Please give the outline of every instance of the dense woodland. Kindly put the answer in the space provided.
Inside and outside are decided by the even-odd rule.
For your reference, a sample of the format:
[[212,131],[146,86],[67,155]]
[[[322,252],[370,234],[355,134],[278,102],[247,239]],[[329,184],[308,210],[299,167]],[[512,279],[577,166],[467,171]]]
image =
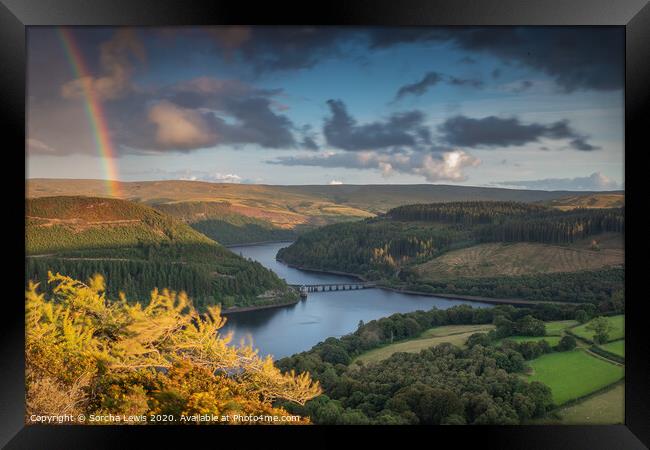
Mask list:
[[27,252],[26,269],[26,281],[33,280],[45,286],[48,271],[64,273],[79,279],[87,279],[96,272],[102,274],[106,280],[108,293],[115,297],[122,291],[129,298],[145,298],[157,285],[187,292],[199,309],[218,303],[225,307],[263,305],[296,301],[298,296],[271,271],[256,262],[242,258],[176,219],[146,206],[120,200],[79,197],[54,197],[29,200],[26,205],[28,221],[26,229]]
[[446,250],[473,243],[474,239],[469,231],[460,227],[435,224],[424,226],[418,223],[399,222],[377,219],[369,219],[358,222],[329,225],[307,233],[298,238],[292,245],[278,251],[278,258],[289,263],[316,269],[331,269],[366,275],[370,278],[379,279],[396,271],[398,266],[407,259],[414,261],[424,261],[436,256]]
[[614,295],[624,290],[624,268],[612,268],[599,270],[574,272],[511,276],[470,278],[458,278],[451,281],[442,281],[420,280],[409,275],[407,271],[400,273],[399,277],[410,281],[401,284],[396,281],[395,286],[426,293],[454,294],[500,298],[520,298],[538,301],[573,302],[579,303],[586,302],[599,305],[611,302]]
[[[477,309],[463,305],[444,310],[435,309],[391,316],[360,325],[354,333],[338,338],[330,338],[306,351],[278,361],[277,365],[283,370],[309,371],[324,389],[324,394],[301,406],[283,405],[293,412],[309,415],[316,424],[517,424],[534,417],[542,416],[553,407],[549,388],[539,382],[528,383],[518,376],[525,368],[524,361],[552,351],[569,351],[576,345],[566,340],[553,349],[545,343],[519,344],[506,340],[499,346],[488,345],[493,341],[515,334],[537,336],[545,334],[543,321],[573,319],[577,316],[592,317],[597,313],[594,305],[547,305],[528,308],[502,306],[486,309]],[[418,336],[424,331],[434,326],[495,323],[498,327],[489,333],[477,333],[468,339],[468,348],[461,349],[450,344],[443,344],[415,353],[397,353],[380,362],[366,365],[352,362],[355,356],[386,344]]]
[[[277,253],[280,259],[294,265],[324,270],[336,270],[359,274],[374,280],[384,280],[394,286],[406,281],[412,286],[421,282],[410,269],[415,265],[437,257],[447,251],[488,242],[536,242],[550,244],[568,244],[587,237],[603,233],[624,233],[624,208],[561,211],[542,206],[512,202],[457,202],[453,203],[410,205],[392,209],[384,216],[353,223],[330,225],[304,234],[293,244]],[[444,284],[431,283],[418,289],[430,292],[448,292],[495,297],[517,297],[541,300],[600,302],[622,284],[622,271],[606,271],[604,282],[599,282],[600,273],[563,276],[536,276],[462,280]],[[594,281],[588,287],[582,283]]]
[[468,227],[476,227],[475,236],[482,242],[520,242],[569,243],[588,236],[608,232],[624,232],[624,208],[600,209],[580,209],[565,211],[544,207],[539,205],[510,202],[458,202],[454,203],[408,205],[389,210],[385,217],[393,220],[406,221],[438,222],[462,225]]
[[[87,279],[95,273],[105,274],[107,281],[107,293],[115,297],[122,291],[129,299],[146,297],[155,286],[169,286],[178,291],[185,291],[199,309],[219,303],[224,307],[262,305],[295,300],[295,295],[273,272],[256,262],[237,257],[233,257],[209,263],[194,263],[139,259],[112,260],[104,259],[79,259],[55,257],[28,258],[26,266],[26,279],[43,283],[47,278],[48,271],[65,273],[79,279]],[[273,293],[273,297],[262,297],[265,292]]]

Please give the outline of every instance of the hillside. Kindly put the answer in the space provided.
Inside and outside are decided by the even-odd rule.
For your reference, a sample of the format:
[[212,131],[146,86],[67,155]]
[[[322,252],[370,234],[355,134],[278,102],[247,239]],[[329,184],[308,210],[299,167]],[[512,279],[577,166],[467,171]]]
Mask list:
[[46,197],[26,200],[26,219],[27,223],[26,248],[28,254],[42,254],[89,249],[114,248],[159,244],[216,244],[209,239],[181,222],[143,205],[116,199],[84,197]]
[[612,296],[613,290],[622,288],[622,234],[624,227],[624,209],[580,209],[563,211],[538,205],[514,202],[453,202],[449,203],[419,204],[397,207],[378,217],[352,223],[330,225],[304,234],[291,245],[278,252],[278,258],[287,263],[307,268],[355,273],[394,287],[433,293],[451,293],[506,298],[529,298],[533,300],[578,301],[601,302]]
[[[556,192],[444,185],[318,185],[287,186],[213,183],[194,181],[170,180],[166,181],[119,182],[122,198],[147,204],[183,220],[199,231],[227,245],[241,243],[293,239],[302,232],[320,226],[345,221],[357,220],[384,213],[391,208],[412,203],[448,202],[478,200],[495,201],[545,202],[570,196],[578,198],[592,194],[563,191]],[[82,195],[100,197],[106,196],[105,183],[100,180],[30,179],[27,183],[27,197]]]
[[132,297],[146,295],[155,287],[186,291],[198,305],[221,303],[225,306],[251,306],[288,301],[293,294],[275,274],[257,263],[242,258],[180,221],[144,205],[117,199],[90,197],[45,197],[26,200],[27,278],[39,280],[44,284],[48,271],[59,271],[83,280],[98,271],[107,278],[109,294],[116,295],[119,290]]
[[328,186],[316,185],[294,186],[283,186],[283,190],[322,197],[338,203],[366,210],[376,214],[384,213],[393,208],[404,205],[418,203],[431,203],[477,201],[537,202],[572,196],[590,195],[590,192],[548,191],[498,188],[433,184],[412,185],[340,185]]
[[[438,280],[471,277],[513,276],[543,273],[566,272],[601,269],[601,268],[622,265],[624,261],[623,243],[620,235],[599,235],[569,246],[564,246],[535,243],[487,243],[448,252],[441,256],[414,267],[414,271],[423,279]],[[591,240],[602,243],[591,246]]]
[[285,217],[281,214],[262,211],[257,212],[252,208],[237,207],[226,201],[214,202],[193,202],[186,202],[164,203],[153,205],[156,209],[181,220],[199,232],[225,245],[255,242],[293,240],[297,237],[300,224],[292,224],[281,220]]
[[611,193],[598,193],[582,195],[575,195],[549,200],[542,203],[547,206],[563,210],[569,210],[579,208],[584,208],[588,209],[593,208],[619,208],[624,206],[625,202],[625,197],[623,192],[613,192]]

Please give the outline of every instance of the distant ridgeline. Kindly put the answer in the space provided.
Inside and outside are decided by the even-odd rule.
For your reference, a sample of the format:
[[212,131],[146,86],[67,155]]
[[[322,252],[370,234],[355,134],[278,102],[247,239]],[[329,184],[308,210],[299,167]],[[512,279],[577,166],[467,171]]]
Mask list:
[[189,226],[208,237],[225,245],[271,241],[293,240],[298,235],[294,229],[281,228],[264,219],[240,214],[234,211],[229,201],[212,201],[208,202],[198,201],[188,201],[186,202],[162,203],[152,205],[155,209],[186,222]]
[[131,298],[146,296],[155,287],[187,292],[197,306],[220,303],[225,307],[261,305],[291,300],[295,294],[275,274],[258,263],[240,257],[177,219],[143,205],[122,200],[90,197],[44,197],[26,201],[26,278],[40,281],[44,287],[48,271],[63,273],[77,279],[86,279],[95,273],[101,273],[106,277],[108,294],[115,296],[121,291]]
[[[614,290],[622,289],[623,281],[622,256],[622,236],[624,229],[624,208],[559,210],[539,205],[514,202],[488,202],[480,201],[409,205],[397,207],[378,217],[357,222],[326,226],[302,235],[295,243],[279,252],[278,257],[288,263],[308,268],[351,272],[395,286],[429,292],[448,293],[494,297],[530,298],[537,300],[584,301],[598,302],[610,297]],[[535,244],[540,250],[505,274],[496,269],[492,272],[484,270],[479,279],[471,279],[475,271],[463,270],[473,262],[463,258],[462,251],[472,251],[487,243],[500,243],[509,250],[508,259]],[[440,256],[451,251],[459,251],[458,259],[447,263],[450,268],[442,284],[437,273],[420,269],[434,266]],[[604,238],[621,248],[599,248],[599,241]],[[486,266],[499,265],[498,255],[480,263]],[[559,266],[555,260],[573,260],[578,263]],[[548,261],[535,261],[537,255],[551,255]]]

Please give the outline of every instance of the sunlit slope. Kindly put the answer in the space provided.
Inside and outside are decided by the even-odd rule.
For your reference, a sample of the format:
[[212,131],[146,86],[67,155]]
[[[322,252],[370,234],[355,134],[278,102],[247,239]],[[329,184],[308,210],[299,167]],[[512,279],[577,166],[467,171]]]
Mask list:
[[[152,204],[193,201],[227,201],[234,206],[263,209],[269,214],[278,213],[296,215],[295,219],[319,216],[349,216],[366,217],[371,213],[384,212],[394,207],[407,204],[479,200],[537,202],[570,197],[577,197],[594,194],[590,192],[544,191],[426,184],[414,185],[302,185],[288,186],[249,184],[232,184],[168,180],[167,181],[119,182],[120,190],[124,198]],[[27,184],[28,197],[36,197],[58,195],[73,195],[106,196],[105,182],[101,180],[30,179]],[[249,215],[248,211],[242,210],[242,214]]]
[[61,197],[30,198],[26,203],[26,247],[28,254],[51,253],[74,250],[129,247],[159,244],[192,244],[215,245],[217,244],[185,224],[149,207],[139,204],[116,199],[88,197]]
[[620,192],[610,192],[606,193],[598,193],[582,195],[574,195],[551,200],[544,203],[548,206],[562,210],[569,210],[579,208],[616,208],[623,207],[625,203],[624,193]]
[[290,192],[298,192],[326,198],[334,202],[348,205],[376,213],[383,213],[395,207],[410,204],[467,201],[506,201],[529,202],[545,201],[570,196],[579,196],[591,193],[585,192],[527,190],[484,187],[422,184],[407,185],[322,185],[288,186],[282,188]]
[[[276,186],[244,184],[223,184],[192,181],[152,181],[148,182],[127,182],[119,183],[123,197],[129,200],[155,205],[182,202],[222,202],[221,207],[227,207],[231,213],[262,219],[281,227],[290,228],[331,216],[367,217],[372,215],[363,210],[335,203],[324,197]],[[48,195],[85,195],[106,196],[104,182],[100,180],[73,180],[35,179],[28,182],[28,196],[37,197]]]
[[[124,199],[144,203],[182,220],[198,231],[226,245],[244,243],[286,240],[293,240],[304,231],[328,224],[358,220],[383,213],[394,207],[414,203],[448,202],[474,200],[487,200],[533,202],[547,202],[562,198],[578,199],[592,194],[563,191],[554,192],[442,185],[314,185],[292,186],[212,183],[196,181],[169,180],[165,181],[122,182],[119,189]],[[95,180],[30,179],[27,184],[28,197],[82,195],[103,197],[107,195],[104,181]]]
[[604,241],[602,246],[597,243],[592,246],[583,241],[572,245],[563,246],[529,242],[523,243],[487,243],[448,252],[425,263],[416,266],[414,270],[425,279],[433,279],[438,280],[468,277],[512,276],[543,273],[570,272],[600,269],[605,267],[620,266],[625,262],[621,235],[603,235],[594,237],[588,241]]
[[274,213],[260,209],[233,206],[230,202],[224,201],[215,202],[211,201],[190,201],[159,204],[153,205],[156,209],[181,220],[199,232],[225,245],[271,241],[281,241],[294,240],[297,236],[296,228],[301,225],[294,223],[302,221],[296,215],[288,216],[281,213]]

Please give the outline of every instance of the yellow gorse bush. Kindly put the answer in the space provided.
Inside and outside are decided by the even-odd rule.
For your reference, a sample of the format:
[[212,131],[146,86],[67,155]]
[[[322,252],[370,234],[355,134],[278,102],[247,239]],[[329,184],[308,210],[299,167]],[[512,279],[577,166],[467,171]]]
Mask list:
[[276,399],[302,404],[320,394],[321,390],[317,382],[312,381],[309,374],[281,373],[270,357],[262,358],[251,345],[231,345],[232,334],[222,335],[219,331],[226,323],[218,307],[210,307],[205,314],[199,314],[185,294],[166,290],[153,290],[149,303],[128,303],[123,294],[115,301],[106,298],[104,278],[97,274],[85,284],[64,275],[48,273],[48,282],[54,286],[50,298],[38,292],[38,284],[30,282],[26,291],[26,347],[27,415],[94,414],[134,415],[167,414],[178,416],[182,414],[255,414],[288,415],[286,411],[272,404]]

